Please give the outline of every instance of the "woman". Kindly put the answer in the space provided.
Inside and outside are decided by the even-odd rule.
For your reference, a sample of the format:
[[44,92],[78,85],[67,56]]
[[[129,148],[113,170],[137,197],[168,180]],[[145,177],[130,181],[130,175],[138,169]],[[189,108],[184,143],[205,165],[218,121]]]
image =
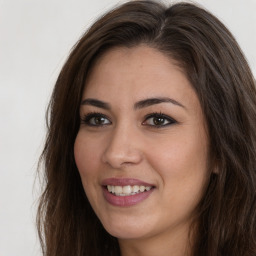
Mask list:
[[246,61],[234,38],[221,22],[205,10],[188,3],[180,3],[167,7],[157,2],[145,1],[131,1],[111,11],[98,20],[82,37],[72,51],[57,80],[49,107],[48,135],[42,157],[44,161],[46,186],[41,198],[38,214],[38,228],[44,255],[172,255],[243,256],[256,254],[256,162],[255,144],[256,140],[256,95],[253,77]]

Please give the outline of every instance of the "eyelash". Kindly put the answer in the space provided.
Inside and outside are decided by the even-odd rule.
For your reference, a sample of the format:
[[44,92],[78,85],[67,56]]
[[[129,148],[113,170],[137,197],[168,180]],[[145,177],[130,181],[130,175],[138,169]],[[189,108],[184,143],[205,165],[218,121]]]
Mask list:
[[[94,118],[99,117],[104,118],[109,120],[109,118],[105,115],[99,112],[91,112],[85,115],[84,116],[81,120],[82,123],[88,126],[96,127],[100,127],[105,125],[107,124],[90,124],[91,119]],[[111,124],[111,119],[110,122]]]
[[166,121],[168,121],[168,123],[163,125],[146,125],[151,127],[154,128],[160,128],[175,124],[176,122],[177,124],[177,121],[169,116],[166,115],[160,112],[154,112],[152,113],[151,113],[145,116],[145,121],[143,121],[143,124],[148,120],[151,118],[160,118]]
[[[166,115],[160,112],[153,112],[155,113],[151,113],[145,116],[145,122],[144,120],[142,124],[148,126],[152,128],[162,128],[177,123],[177,121],[169,116]],[[92,112],[85,115],[84,116],[81,120],[82,123],[88,126],[95,127],[95,128],[105,126],[111,124],[111,120],[105,115],[99,112]],[[144,123],[150,119],[151,118],[159,118],[163,120],[168,122],[167,124],[159,125],[154,125],[146,124]],[[105,124],[91,124],[90,121],[94,118],[98,118],[96,117],[103,118],[109,120],[109,123]],[[95,123],[95,120],[94,121]]]

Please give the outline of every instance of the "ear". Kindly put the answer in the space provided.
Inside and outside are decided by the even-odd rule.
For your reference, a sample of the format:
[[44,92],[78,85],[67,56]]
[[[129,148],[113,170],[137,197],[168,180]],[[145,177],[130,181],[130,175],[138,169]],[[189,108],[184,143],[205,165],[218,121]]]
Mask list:
[[212,171],[213,174],[217,174],[218,176],[219,172],[219,168],[215,167],[214,167]]
[[211,174],[215,174],[218,175],[219,173],[219,168],[220,170],[219,166],[219,162],[216,156],[214,155],[212,155],[209,160],[209,169]]
[[212,165],[212,173],[218,175],[219,173],[219,164],[216,158],[214,158]]

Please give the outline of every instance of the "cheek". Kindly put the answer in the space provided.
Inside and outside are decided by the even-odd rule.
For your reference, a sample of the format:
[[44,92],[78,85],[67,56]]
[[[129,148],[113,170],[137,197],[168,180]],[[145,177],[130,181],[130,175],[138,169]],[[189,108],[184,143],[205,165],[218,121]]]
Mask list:
[[207,148],[204,141],[194,138],[190,138],[192,137],[187,138],[183,136],[177,136],[174,139],[166,140],[161,143],[161,147],[154,147],[154,150],[148,151],[148,155],[151,155],[147,158],[151,160],[153,165],[161,167],[160,169],[164,169],[168,168],[174,172],[183,170],[185,171],[198,169],[205,168],[207,160]]
[[100,156],[99,145],[95,144],[95,140],[91,141],[88,135],[84,136],[83,132],[80,131],[77,136],[74,146],[74,152],[75,160],[81,179],[86,195],[91,205],[97,213],[97,206],[100,205],[101,199],[101,195],[98,190],[99,184],[99,171],[101,170],[100,166]]
[[208,177],[207,162],[207,150],[205,145],[197,142],[200,140],[194,140],[190,138],[189,142],[180,139],[175,141],[175,139],[171,142],[164,144],[162,150],[155,151],[155,158],[151,154],[151,164],[158,173],[162,180],[160,184],[160,191],[162,191],[163,207],[169,207],[167,212],[170,212],[176,216],[184,217],[184,215],[189,216],[191,215],[203,196]]
[[100,163],[100,150],[99,146],[95,143],[95,139],[93,143],[90,140],[88,136],[82,136],[84,135],[80,132],[79,132],[75,141],[74,147],[74,151],[75,161],[83,183],[86,188],[86,182],[91,183],[90,179],[96,176],[99,163]]
[[183,136],[187,133],[180,134],[182,135],[175,134],[175,136],[170,136],[171,140],[166,140],[161,143],[161,147],[155,149],[154,152],[148,150],[148,158],[153,169],[157,171],[162,180],[163,187],[165,187],[165,192],[169,193],[170,197],[175,197],[179,198],[181,195],[187,198],[193,195],[201,194],[204,187],[207,181],[208,172],[207,165],[208,154],[207,147],[207,140],[201,136]]

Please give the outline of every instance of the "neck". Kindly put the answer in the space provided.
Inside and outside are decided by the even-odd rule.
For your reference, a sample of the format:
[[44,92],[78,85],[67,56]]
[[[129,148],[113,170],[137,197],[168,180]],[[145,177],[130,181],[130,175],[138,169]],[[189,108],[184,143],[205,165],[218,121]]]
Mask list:
[[191,255],[191,247],[189,241],[189,234],[188,229],[180,229],[172,232],[168,231],[163,234],[155,236],[150,236],[145,238],[137,239],[119,239],[119,243],[122,256],[131,256],[129,255],[138,256],[156,256],[154,255],[163,256],[169,255],[176,256],[187,256]]

